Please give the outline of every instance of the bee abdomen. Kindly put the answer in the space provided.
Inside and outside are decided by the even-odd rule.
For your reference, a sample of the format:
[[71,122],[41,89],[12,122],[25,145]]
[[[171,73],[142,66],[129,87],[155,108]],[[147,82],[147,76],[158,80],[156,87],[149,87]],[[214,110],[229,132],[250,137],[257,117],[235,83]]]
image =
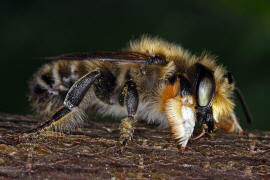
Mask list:
[[34,79],[30,83],[30,90],[29,99],[33,107],[37,114],[44,116],[48,115],[51,111],[57,108],[62,105],[66,95],[68,91],[75,81],[79,79],[86,71],[79,69],[80,64],[72,62],[64,61],[58,61],[50,64],[47,64],[41,67],[38,72],[34,75]]

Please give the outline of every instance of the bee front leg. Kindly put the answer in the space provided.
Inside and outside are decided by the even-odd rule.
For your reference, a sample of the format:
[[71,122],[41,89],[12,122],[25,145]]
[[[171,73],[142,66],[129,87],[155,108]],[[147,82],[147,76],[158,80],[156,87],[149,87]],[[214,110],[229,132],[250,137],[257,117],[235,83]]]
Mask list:
[[119,99],[120,105],[125,105],[127,110],[128,115],[129,116],[123,119],[122,119],[120,127],[120,143],[121,147],[119,148],[123,149],[127,142],[132,139],[136,121],[134,117],[136,113],[138,105],[139,99],[138,93],[136,88],[136,84],[131,80],[128,80],[125,84],[120,94]]
[[184,97],[177,96],[177,97],[167,100],[166,106],[165,113],[173,136],[176,141],[179,150],[183,151],[185,148],[187,144],[193,133],[194,128],[196,119],[194,105],[194,101],[192,96],[188,96]]
[[192,135],[195,125],[196,117],[196,113],[195,108],[196,102],[193,96],[192,91],[191,85],[188,79],[183,75],[174,75],[169,78],[169,83],[162,93],[161,95],[161,99],[164,104],[163,105],[164,112],[171,130],[172,135],[176,142],[179,150],[183,151]]
[[87,93],[89,89],[94,82],[94,81],[100,77],[101,77],[101,72],[99,71],[94,71],[85,75],[73,84],[73,85],[68,92],[65,98],[63,105],[57,109],[47,118],[45,122],[36,128],[33,129],[27,132],[26,133],[26,134],[30,133],[34,133],[43,130],[53,129],[56,130],[70,130],[78,126],[86,117],[84,111],[87,107]]

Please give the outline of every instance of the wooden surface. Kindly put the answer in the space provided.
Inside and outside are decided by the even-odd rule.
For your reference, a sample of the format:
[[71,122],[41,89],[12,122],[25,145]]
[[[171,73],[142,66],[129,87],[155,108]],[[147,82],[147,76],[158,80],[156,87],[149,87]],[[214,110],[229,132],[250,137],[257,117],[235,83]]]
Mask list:
[[20,133],[37,125],[38,120],[31,116],[20,116],[0,113],[0,178],[9,179],[46,179],[124,179],[128,178],[135,179],[246,179],[270,179],[270,132],[250,131],[245,133],[245,135],[227,134],[217,130],[213,138],[206,136],[198,140],[190,142],[186,150],[182,154],[177,150],[168,130],[161,130],[142,123],[138,124],[133,142],[129,143],[125,151],[121,153],[117,144],[119,133],[118,127],[120,122],[113,122],[91,118],[82,128],[68,134],[53,132],[46,132],[38,135],[27,137],[22,137]]

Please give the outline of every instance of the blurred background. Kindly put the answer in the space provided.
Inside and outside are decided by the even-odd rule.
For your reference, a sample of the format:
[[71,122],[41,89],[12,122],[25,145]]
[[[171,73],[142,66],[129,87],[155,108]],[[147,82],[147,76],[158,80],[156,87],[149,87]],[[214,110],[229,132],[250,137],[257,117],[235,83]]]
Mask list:
[[242,90],[254,119],[253,125],[247,125],[241,107],[237,105],[237,115],[244,128],[253,129],[270,130],[270,79],[269,65],[270,55],[270,1],[239,0],[235,1],[220,0],[220,1],[183,0],[175,2],[171,1],[147,1],[143,0],[129,1],[75,1],[71,2],[63,1],[50,1],[32,0],[24,1],[0,1],[0,76],[1,80],[0,91],[0,112],[4,112],[20,114],[30,113],[31,109],[27,100],[28,84],[34,73],[45,62],[37,59],[40,57],[60,55],[60,54],[81,51],[111,51],[120,49],[126,46],[129,40],[139,38],[143,33],[161,37],[169,41],[180,44],[185,48],[198,55],[205,50],[217,56],[220,64],[224,64],[233,74],[237,82],[238,87]]

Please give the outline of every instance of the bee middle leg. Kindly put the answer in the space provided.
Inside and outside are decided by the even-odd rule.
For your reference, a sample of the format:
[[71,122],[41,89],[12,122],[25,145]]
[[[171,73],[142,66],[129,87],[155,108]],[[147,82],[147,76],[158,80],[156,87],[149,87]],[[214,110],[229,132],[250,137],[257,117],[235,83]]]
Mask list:
[[36,128],[33,129],[25,133],[34,133],[43,130],[51,129],[60,130],[69,130],[75,128],[82,121],[86,118],[86,116],[84,112],[87,107],[87,102],[83,101],[87,95],[87,93],[91,86],[95,81],[96,80],[101,77],[102,72],[98,71],[94,71],[85,75],[73,84],[66,96],[63,105],[61,106],[57,109],[47,118],[45,122]]
[[128,141],[132,139],[136,121],[134,117],[136,113],[138,105],[139,99],[138,93],[136,88],[136,84],[131,80],[128,80],[123,87],[119,97],[120,105],[125,105],[127,110],[128,115],[126,118],[122,119],[120,127],[120,143],[122,149],[126,144]]

